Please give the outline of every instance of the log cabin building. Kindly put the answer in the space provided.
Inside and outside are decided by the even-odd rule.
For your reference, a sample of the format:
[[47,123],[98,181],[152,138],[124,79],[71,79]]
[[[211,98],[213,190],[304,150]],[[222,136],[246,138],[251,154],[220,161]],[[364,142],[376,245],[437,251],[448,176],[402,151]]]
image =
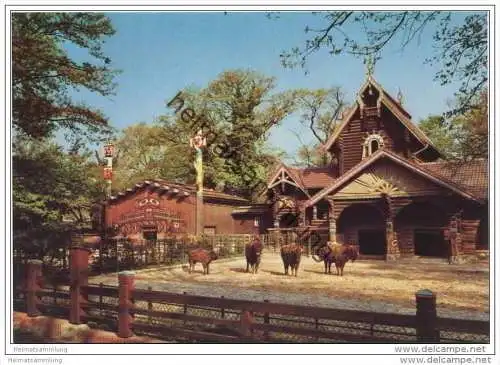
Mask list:
[[[196,187],[191,185],[174,183],[159,179],[142,181],[141,182],[109,199],[105,209],[105,227],[113,227],[117,236],[129,238],[133,241],[154,240],[173,236],[196,235]],[[265,214],[261,208],[254,206],[250,206],[250,202],[243,198],[205,188],[203,194],[203,234],[225,234],[258,233],[260,220]]]
[[[205,234],[280,233],[294,231],[316,232],[324,240],[358,244],[362,255],[380,256],[390,260],[406,256],[448,257],[454,260],[488,248],[488,160],[476,160],[463,163],[445,161],[432,142],[411,120],[411,116],[403,107],[401,100],[396,101],[369,74],[357,94],[356,103],[345,112],[339,125],[324,146],[331,156],[331,162],[329,166],[310,168],[295,168],[280,164],[270,176],[267,188],[269,202],[265,204],[251,204],[247,199],[204,188],[203,225]],[[196,191],[194,186],[174,183],[163,180],[142,181],[107,201],[105,217],[106,226],[116,228],[120,236],[143,239],[159,239],[170,235],[195,234],[196,220]]]
[[432,142],[411,120],[410,114],[403,108],[401,100],[396,101],[368,74],[366,80],[359,90],[355,103],[344,115],[339,125],[324,146],[331,156],[331,164],[325,167],[300,169],[281,165],[274,171],[268,183],[268,194],[274,203],[272,211],[273,226],[270,231],[279,231],[300,228],[309,232],[315,231],[326,239],[343,243],[358,243],[361,254],[383,256],[389,260],[404,256],[427,256],[448,257],[454,260],[488,247],[488,169],[487,160],[476,160],[465,163],[447,162]]

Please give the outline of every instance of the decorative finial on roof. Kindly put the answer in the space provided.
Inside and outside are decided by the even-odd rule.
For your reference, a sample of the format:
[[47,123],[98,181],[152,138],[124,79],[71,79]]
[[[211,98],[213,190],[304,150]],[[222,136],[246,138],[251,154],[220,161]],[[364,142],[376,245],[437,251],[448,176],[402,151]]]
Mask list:
[[366,66],[366,76],[370,79],[374,72],[375,60],[371,54],[369,55],[367,55],[364,62]]
[[402,92],[400,88],[398,88],[398,92],[397,97],[398,103],[401,105],[403,105],[404,99],[404,97]]

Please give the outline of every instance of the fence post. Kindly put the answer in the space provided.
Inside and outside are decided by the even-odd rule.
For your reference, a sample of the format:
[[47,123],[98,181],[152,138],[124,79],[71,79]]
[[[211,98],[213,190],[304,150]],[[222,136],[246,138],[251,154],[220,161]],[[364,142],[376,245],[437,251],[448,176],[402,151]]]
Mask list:
[[38,301],[37,292],[40,288],[39,281],[41,277],[42,269],[42,260],[28,260],[26,267],[26,312],[29,317],[35,317],[41,314],[40,313],[37,307]]
[[[221,307],[221,318],[224,319],[225,317],[225,309],[223,305]],[[221,299],[224,299],[224,296],[221,296]]]
[[81,324],[81,317],[84,313],[82,309],[82,304],[86,303],[87,297],[82,287],[88,285],[88,264],[90,249],[78,246],[75,246],[70,249],[70,291],[71,305],[69,322],[73,324]]
[[245,310],[241,312],[240,319],[240,333],[242,337],[246,337],[247,338],[252,336],[253,313]]
[[132,328],[133,320],[130,310],[133,306],[132,300],[133,298],[133,293],[135,286],[134,280],[135,272],[131,271],[124,271],[119,273],[118,277],[119,281],[119,304],[118,327],[118,336],[124,338],[133,336]]
[[431,291],[427,289],[423,289],[416,292],[416,333],[418,342],[429,343],[438,343],[440,339],[439,329],[437,327],[437,321],[436,298],[435,294]]
[[[265,312],[264,314],[264,318],[263,319],[265,324],[269,324],[270,323],[270,319],[269,312]],[[264,338],[267,340],[269,340],[269,333],[266,329],[264,332]],[[270,303],[270,301],[266,299],[266,300],[263,301],[266,303]]]
[[[151,300],[148,300],[148,324],[152,325],[152,316],[151,314],[153,310],[153,304]],[[150,295],[150,299],[151,297],[152,287],[150,286],[148,286],[148,291]]]

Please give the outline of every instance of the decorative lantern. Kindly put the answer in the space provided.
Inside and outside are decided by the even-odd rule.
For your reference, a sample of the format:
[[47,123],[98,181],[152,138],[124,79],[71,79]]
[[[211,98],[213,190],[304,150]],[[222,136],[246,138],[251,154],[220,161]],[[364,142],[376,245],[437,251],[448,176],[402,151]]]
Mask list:
[[105,181],[106,180],[112,180],[113,176],[113,172],[112,168],[108,167],[104,167],[103,172]]
[[114,146],[113,144],[108,142],[105,146],[104,144],[104,156],[107,157],[113,157],[114,153]]

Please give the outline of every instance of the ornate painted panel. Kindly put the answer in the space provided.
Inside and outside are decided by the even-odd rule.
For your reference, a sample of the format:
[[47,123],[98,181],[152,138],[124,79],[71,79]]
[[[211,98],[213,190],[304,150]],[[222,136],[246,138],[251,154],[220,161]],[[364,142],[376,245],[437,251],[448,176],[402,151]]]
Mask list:
[[335,194],[334,197],[350,198],[371,197],[375,198],[384,193],[394,197],[405,196],[433,195],[442,194],[445,189],[440,186],[419,175],[415,172],[409,170],[391,161],[377,161],[371,166],[367,168],[364,172]]

